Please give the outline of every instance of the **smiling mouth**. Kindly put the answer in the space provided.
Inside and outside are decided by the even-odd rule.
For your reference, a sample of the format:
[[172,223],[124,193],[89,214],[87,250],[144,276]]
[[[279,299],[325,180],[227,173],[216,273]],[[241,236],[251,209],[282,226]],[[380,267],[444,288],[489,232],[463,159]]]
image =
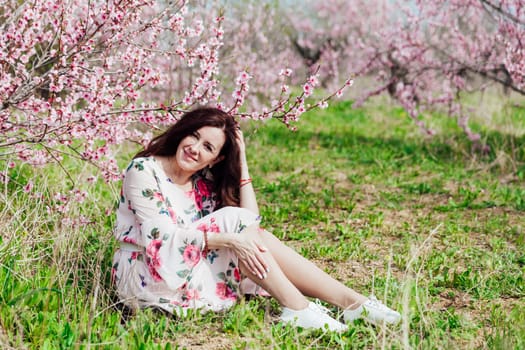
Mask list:
[[196,162],[197,160],[192,154],[185,150],[184,149],[184,153],[186,157]]

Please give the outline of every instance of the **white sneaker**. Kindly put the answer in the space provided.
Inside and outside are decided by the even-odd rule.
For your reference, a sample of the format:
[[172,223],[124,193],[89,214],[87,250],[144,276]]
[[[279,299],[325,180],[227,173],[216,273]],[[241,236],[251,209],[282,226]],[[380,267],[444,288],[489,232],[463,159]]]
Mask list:
[[294,310],[284,307],[280,319],[282,322],[292,324],[296,326],[308,329],[318,329],[327,330],[338,332],[342,332],[347,330],[348,326],[334,319],[327,314],[326,311],[311,301],[306,308],[301,310]]
[[348,323],[362,317],[369,322],[373,324],[387,323],[388,324],[394,324],[400,321],[401,316],[398,312],[391,309],[385,305],[380,302],[375,296],[371,295],[369,299],[364,303],[354,310],[349,309],[344,311],[343,316],[345,322]]

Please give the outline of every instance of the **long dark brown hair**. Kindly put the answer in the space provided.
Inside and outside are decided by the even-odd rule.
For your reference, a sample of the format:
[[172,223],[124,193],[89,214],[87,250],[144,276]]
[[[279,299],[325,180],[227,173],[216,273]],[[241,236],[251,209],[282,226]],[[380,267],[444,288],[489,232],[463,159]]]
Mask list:
[[239,206],[240,202],[239,191],[240,177],[241,177],[240,154],[239,146],[237,142],[237,132],[238,124],[232,116],[225,112],[216,108],[208,107],[200,107],[184,114],[176,123],[163,133],[153,138],[145,149],[136,154],[134,158],[153,156],[164,156],[169,157],[175,155],[180,142],[187,136],[192,134],[199,129],[206,126],[219,128],[224,131],[225,137],[225,142],[218,156],[224,156],[223,160],[215,164],[210,170],[213,176],[213,190],[218,196],[219,201],[218,206]]

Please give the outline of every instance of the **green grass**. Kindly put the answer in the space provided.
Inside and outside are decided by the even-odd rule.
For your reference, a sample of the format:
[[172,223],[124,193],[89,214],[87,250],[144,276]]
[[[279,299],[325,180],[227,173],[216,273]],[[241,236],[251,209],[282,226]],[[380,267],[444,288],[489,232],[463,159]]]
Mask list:
[[[257,192],[265,226],[294,248],[351,287],[366,294],[373,293],[403,314],[403,323],[393,327],[375,327],[359,321],[342,334],[326,334],[279,326],[276,321],[280,309],[274,300],[256,298],[242,301],[226,313],[190,314],[181,320],[149,309],[130,316],[117,307],[110,281],[111,258],[115,245],[111,233],[114,217],[105,213],[113,209],[119,188],[100,182],[90,185],[82,181],[94,170],[69,159],[64,164],[79,186],[89,192],[87,201],[71,209],[71,218],[85,217],[87,223],[71,227],[60,214],[46,209],[56,192],[68,191],[62,184],[64,174],[56,166],[41,170],[19,165],[11,174],[12,182],[0,190],[0,347],[7,349],[124,349],[254,349],[265,348],[288,349],[525,349],[525,237],[523,217],[525,213],[525,137],[520,127],[524,112],[511,108],[502,109],[491,125],[483,125],[483,138],[492,149],[485,155],[475,153],[455,125],[445,118],[433,120],[442,132],[432,139],[425,139],[402,111],[383,104],[352,110],[350,102],[342,102],[332,107],[305,115],[297,132],[292,133],[275,120],[264,124],[248,123],[244,126],[251,172]],[[37,199],[23,192],[21,186],[31,178],[44,197]],[[135,149],[123,146],[119,164],[123,167]]]

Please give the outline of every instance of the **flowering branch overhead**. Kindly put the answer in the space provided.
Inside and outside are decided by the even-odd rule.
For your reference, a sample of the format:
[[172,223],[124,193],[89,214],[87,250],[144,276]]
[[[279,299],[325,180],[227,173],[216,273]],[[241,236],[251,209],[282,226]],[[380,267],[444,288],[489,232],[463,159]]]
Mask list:
[[[271,61],[275,74],[260,71],[259,58],[247,57],[249,50],[228,43],[247,37],[251,31],[237,29],[241,22],[237,20],[233,9],[228,13],[219,9],[210,11],[209,6],[189,5],[187,1],[121,0],[66,1],[60,0],[31,1],[5,0],[0,5],[0,109],[0,159],[11,162],[15,159],[36,166],[60,162],[66,157],[79,158],[96,166],[107,181],[120,179],[120,173],[112,153],[112,146],[128,140],[144,144],[152,137],[151,131],[145,133],[134,125],[142,124],[153,130],[175,122],[181,114],[196,105],[205,104],[215,105],[242,118],[267,119],[275,116],[288,124],[306,110],[304,98],[311,94],[315,84],[305,83],[303,94],[299,96],[267,87],[282,80],[277,73],[280,68]],[[263,27],[263,21],[271,21],[272,15],[269,7],[267,16],[259,16],[249,23]],[[265,104],[274,99],[278,102],[265,108]],[[261,30],[258,38],[266,41]]]

